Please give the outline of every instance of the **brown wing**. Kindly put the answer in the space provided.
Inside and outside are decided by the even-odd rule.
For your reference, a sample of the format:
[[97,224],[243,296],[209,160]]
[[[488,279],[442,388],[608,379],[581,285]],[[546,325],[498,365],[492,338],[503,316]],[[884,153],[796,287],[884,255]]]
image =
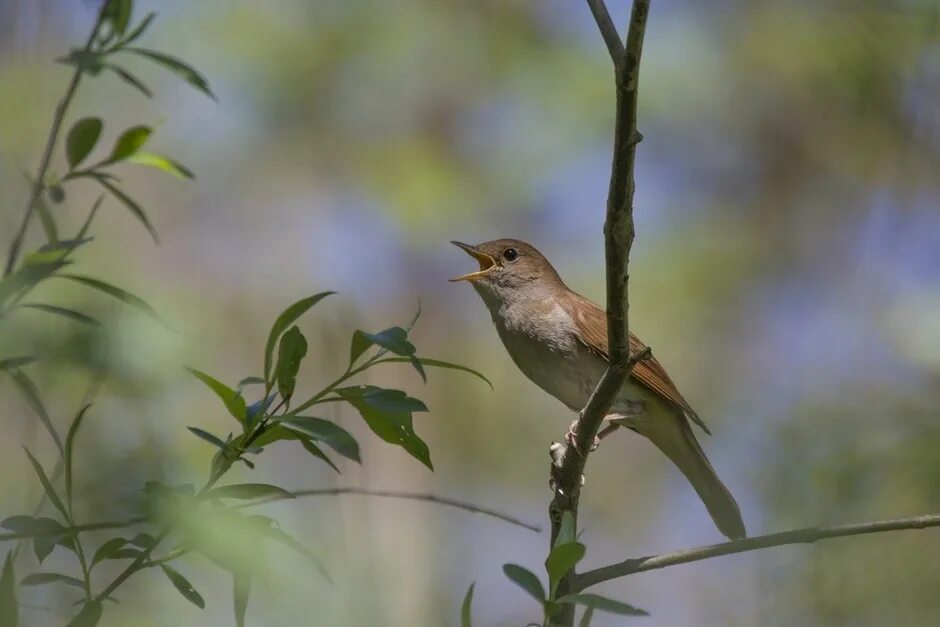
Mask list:
[[[578,332],[578,339],[593,352],[605,360],[609,360],[606,312],[591,301],[570,291],[572,298],[567,304]],[[677,389],[665,370],[653,355],[646,359],[637,363],[632,372],[632,377],[666,401],[680,409],[709,435],[709,430]],[[632,333],[630,333],[630,354],[634,357],[648,347]]]

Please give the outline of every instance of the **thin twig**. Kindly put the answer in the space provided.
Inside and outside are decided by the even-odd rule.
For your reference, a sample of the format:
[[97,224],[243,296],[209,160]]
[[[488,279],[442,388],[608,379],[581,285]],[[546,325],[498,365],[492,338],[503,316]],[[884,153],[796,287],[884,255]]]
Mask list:
[[826,539],[901,530],[920,529],[940,526],[940,513],[906,518],[828,527],[812,527],[747,538],[714,545],[709,545],[652,556],[628,559],[618,563],[588,571],[577,576],[574,590],[579,591],[602,582],[636,573],[727,555],[786,545],[810,543]]
[[[581,479],[591,446],[605,416],[635,364],[630,358],[628,312],[628,263],[635,232],[633,210],[635,149],[641,138],[636,125],[639,68],[650,0],[634,0],[632,8],[625,49],[619,56],[612,50],[610,31],[613,27],[602,1],[588,0],[611,54],[615,69],[616,115],[612,165],[604,229],[605,243],[607,316],[609,364],[579,417],[572,445],[565,446],[553,457],[552,476],[556,492],[549,508],[552,526],[551,543],[556,541],[564,511],[571,512],[577,525],[578,502]],[[571,626],[574,621],[573,605],[564,604],[550,619],[552,625]],[[562,596],[572,591],[575,575],[572,568],[559,583],[557,594]]]
[[[3,275],[7,276],[13,271],[40,194],[44,186],[46,175],[65,115],[79,85],[85,69],[78,63],[73,73],[65,94],[56,107],[52,125],[41,158],[36,177],[32,183],[28,202],[21,223],[11,243]],[[84,52],[90,52],[96,38],[104,20],[109,2],[106,0],[102,5],[95,24],[84,46]]]
[[624,46],[616,28],[612,21],[604,0],[586,0],[589,6],[606,44],[613,61],[616,67],[624,57]]

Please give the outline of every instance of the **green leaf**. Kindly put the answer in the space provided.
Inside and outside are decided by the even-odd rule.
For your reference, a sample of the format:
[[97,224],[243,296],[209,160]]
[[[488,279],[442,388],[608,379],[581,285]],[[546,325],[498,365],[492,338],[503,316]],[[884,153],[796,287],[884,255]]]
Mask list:
[[74,445],[75,437],[87,411],[92,405],[86,404],[76,415],[71,424],[67,434],[64,455],[66,502],[71,513],[72,507],[73,481]]
[[472,618],[471,609],[475,585],[474,581],[469,587],[465,595],[461,608],[461,627],[472,627]]
[[268,484],[256,483],[247,483],[229,485],[213,489],[206,495],[205,499],[222,499],[224,498],[246,500],[265,499],[290,499],[295,498],[292,493],[280,487]]
[[568,543],[575,541],[575,525],[573,513],[569,510],[565,510],[562,515],[561,522],[558,535],[555,540],[554,545],[555,546]]
[[249,572],[236,572],[233,572],[233,597],[234,611],[237,627],[244,627],[246,611],[251,588],[251,580]]
[[74,577],[57,573],[37,573],[26,576],[21,582],[21,585],[28,586],[42,585],[52,583],[61,583],[83,589],[84,585],[82,581]]
[[[246,425],[250,427],[255,424],[258,418],[266,414],[277,397],[277,394],[272,393],[265,398],[253,403],[246,408]],[[240,393],[242,384],[240,381],[238,390]],[[262,379],[260,383],[265,383]]]
[[349,432],[330,421],[319,418],[289,415],[278,419],[281,423],[285,424],[290,428],[298,430],[313,437],[317,441],[324,443],[341,455],[361,464],[359,445],[356,440]]
[[395,326],[384,330],[375,334],[363,333],[366,339],[375,344],[380,346],[397,355],[404,356],[410,356],[414,355],[416,350],[414,346],[407,338],[407,332],[400,327]]
[[66,627],[95,627],[101,619],[103,610],[100,602],[94,601],[88,601],[83,606],[79,613],[68,623]]
[[152,12],[147,14],[143,20],[120,42],[123,46],[131,43],[140,37],[147,29],[155,17],[155,13]]
[[248,376],[239,381],[236,389],[240,392],[244,388],[249,385],[265,384],[265,380],[263,378],[252,376]]
[[61,259],[61,255],[56,255],[54,260],[43,259],[39,260],[30,259],[34,255],[30,255],[25,258],[23,265],[17,270],[0,280],[0,305],[13,296],[30,289],[43,280],[49,277],[70,263]]
[[288,429],[281,426],[273,425],[269,425],[265,429],[253,442],[253,446],[260,447],[264,447],[281,440],[298,440],[307,439],[305,435]]
[[247,417],[247,410],[244,398],[240,394],[209,375],[200,371],[190,368],[186,369],[201,381],[208,387],[221,399],[229,413],[241,424],[245,425]]
[[52,314],[61,316],[80,323],[92,326],[100,326],[100,323],[95,319],[83,313],[67,308],[51,305],[35,303],[26,303],[18,305],[19,307],[32,309]]
[[138,90],[144,95],[149,98],[153,96],[152,92],[141,80],[121,66],[111,63],[103,63],[101,67],[113,71],[122,81]]
[[128,540],[121,537],[116,537],[102,544],[95,553],[91,562],[91,567],[106,559],[112,559],[114,555],[128,544]]
[[109,156],[102,164],[103,165],[118,162],[126,159],[134,154],[144,146],[149,139],[153,132],[153,128],[141,125],[138,125],[127,129],[121,134],[115,143]]
[[351,367],[362,354],[369,349],[372,344],[372,342],[363,331],[358,330],[353,333],[351,341],[349,366]]
[[[57,227],[55,221],[49,208],[46,204],[41,195],[36,197],[36,199],[34,207],[40,219],[40,222],[49,243],[56,243],[59,239]],[[61,194],[61,186],[49,187],[50,193],[50,197],[52,197],[52,190],[57,188]],[[61,196],[64,198],[64,194]]]
[[223,451],[227,451],[228,448],[225,442],[216,436],[204,430],[194,427],[187,426],[187,429],[200,438],[214,445]]
[[384,441],[400,446],[430,469],[434,470],[427,445],[413,430],[411,411],[427,411],[422,402],[409,397],[403,392],[396,390],[388,390],[371,386],[358,386],[336,389],[337,393],[355,407],[373,432]]
[[594,594],[586,593],[572,594],[564,596],[556,600],[556,603],[569,604],[576,604],[594,608],[611,613],[627,616],[649,616],[648,612],[625,603]]
[[425,371],[421,362],[415,355],[410,357],[410,361],[413,367],[425,383],[427,382],[427,376]]
[[533,597],[542,605],[546,599],[544,588],[536,575],[518,564],[503,564],[503,570],[506,576]]
[[133,163],[158,169],[181,179],[195,179],[194,173],[178,162],[162,155],[146,152],[138,152],[128,157],[127,161]]
[[18,602],[16,596],[16,588],[14,568],[14,551],[12,550],[6,554],[2,571],[0,575],[0,625],[7,627],[17,627],[18,623]]
[[264,533],[265,537],[280,543],[288,547],[307,558],[323,578],[332,585],[333,581],[325,566],[318,556],[303,544],[279,528],[273,526],[265,529]]
[[171,567],[164,564],[161,569],[176,589],[189,601],[201,609],[204,609],[205,605],[203,598],[194,588],[187,578]]
[[401,446],[410,454],[433,472],[434,468],[430,456],[429,446],[410,428],[403,429]]
[[102,119],[95,117],[79,119],[71,128],[66,140],[66,157],[71,170],[78,165],[87,157],[94,148],[100,136],[103,126]]
[[301,437],[300,441],[305,450],[310,454],[326,463],[335,471],[341,474],[341,472],[331,459],[318,447],[308,439]]
[[105,10],[105,18],[111,27],[111,32],[118,37],[122,36],[126,30],[132,13],[133,0],[109,0]]
[[122,49],[145,58],[146,58],[162,66],[214,100],[216,99],[210,88],[206,79],[190,66],[180,60],[152,50],[132,47],[127,47]]
[[102,70],[102,62],[105,55],[101,53],[79,49],[72,49],[66,57],[58,58],[57,62],[76,67],[83,72],[96,77]]
[[37,359],[33,356],[19,356],[17,357],[0,359],[0,370],[4,371],[16,369],[29,364]]
[[128,305],[137,309],[159,321],[157,314],[150,305],[138,297],[122,289],[95,278],[82,275],[68,274],[59,274],[55,276],[73,281],[100,291],[115,298]]
[[6,371],[23,394],[31,408],[37,415],[44,426],[52,438],[60,454],[64,454],[64,447],[60,437],[51,420],[42,401],[39,396],[39,391],[31,379],[21,370],[16,369]]
[[[444,361],[421,357],[414,357],[424,366],[456,370],[468,373],[473,375],[489,385],[492,390],[493,384],[482,374],[474,369]],[[412,362],[412,358],[393,357],[382,359],[382,363],[405,362]]]
[[275,367],[274,376],[277,382],[278,391],[282,399],[288,402],[293,395],[296,384],[296,378],[302,359],[306,355],[308,347],[306,340],[297,326],[293,326],[282,336],[279,345],[277,362]]
[[556,545],[550,552],[546,560],[545,565],[549,578],[549,584],[550,595],[554,597],[557,586],[566,573],[572,569],[584,556],[586,550],[584,545],[576,542],[569,542]]
[[400,390],[380,388],[375,386],[352,386],[348,387],[335,389],[336,393],[348,400],[360,399],[371,407],[388,414],[392,414],[420,412],[428,412],[427,406],[420,400],[409,396],[404,392]]
[[156,545],[156,539],[151,535],[143,532],[138,534],[128,542],[136,546],[145,549],[153,549]]
[[327,290],[296,302],[286,309],[279,315],[271,329],[266,343],[264,367],[264,380],[273,383],[271,376],[272,359],[275,345],[281,334],[303,314],[325,297],[335,293]]
[[42,467],[29,450],[24,445],[24,449],[36,473],[39,478],[45,492],[50,501],[54,506],[63,516],[67,520],[69,520],[69,516],[63,503],[53,487]]
[[94,173],[90,175],[94,179],[129,210],[133,216],[137,218],[145,227],[153,240],[158,246],[160,242],[159,236],[155,228],[142,208],[136,201],[121,190],[112,183],[105,177],[98,173]]

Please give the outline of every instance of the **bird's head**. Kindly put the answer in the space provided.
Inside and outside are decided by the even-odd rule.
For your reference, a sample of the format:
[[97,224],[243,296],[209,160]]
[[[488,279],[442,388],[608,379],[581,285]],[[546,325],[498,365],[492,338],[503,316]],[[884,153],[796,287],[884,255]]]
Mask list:
[[453,278],[451,281],[469,281],[487,302],[491,297],[500,300],[535,298],[545,290],[561,283],[557,273],[545,257],[534,247],[522,241],[513,239],[498,239],[475,245],[471,245],[456,241],[451,242],[462,249],[478,262],[479,270]]

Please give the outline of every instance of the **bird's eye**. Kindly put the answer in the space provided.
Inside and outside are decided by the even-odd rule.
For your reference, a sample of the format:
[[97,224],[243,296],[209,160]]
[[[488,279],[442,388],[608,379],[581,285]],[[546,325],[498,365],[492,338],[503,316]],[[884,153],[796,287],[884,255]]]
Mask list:
[[518,251],[514,248],[509,248],[504,251],[502,255],[505,260],[509,262],[513,262],[517,259],[519,255]]

